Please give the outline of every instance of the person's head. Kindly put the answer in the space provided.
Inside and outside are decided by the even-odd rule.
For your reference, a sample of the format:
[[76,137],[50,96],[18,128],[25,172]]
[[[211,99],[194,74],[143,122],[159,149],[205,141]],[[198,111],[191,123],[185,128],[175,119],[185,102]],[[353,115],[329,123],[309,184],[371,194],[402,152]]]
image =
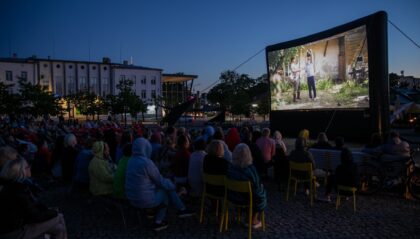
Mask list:
[[306,140],[310,139],[309,138],[310,133],[309,130],[305,129],[304,129],[300,131],[298,135],[298,137],[304,138]]
[[253,143],[257,143],[256,142],[262,135],[260,131],[256,130],[252,132],[252,134],[251,139]]
[[139,138],[138,138],[133,142],[132,149],[132,156],[144,157],[150,159],[151,157],[152,151],[152,147],[148,140],[142,137]]
[[186,135],[186,128],[182,127],[179,127],[177,131],[177,136],[179,137],[181,135]]
[[92,148],[92,152],[95,157],[101,158],[103,159],[108,157],[109,155],[109,148],[107,144],[103,141],[97,141],[93,144]]
[[338,148],[343,148],[344,144],[344,138],[340,136],[339,136],[335,138],[335,147]]
[[132,144],[126,144],[123,148],[123,156],[126,157],[130,157],[132,154]]
[[342,164],[351,163],[353,160],[353,156],[351,151],[347,148],[343,148],[341,152],[340,159],[341,157],[341,162]]
[[167,127],[165,134],[167,136],[172,136],[176,135],[177,130],[176,129],[176,128],[172,126],[168,126],[170,127]]
[[180,135],[177,140],[177,145],[179,149],[188,149],[189,147],[189,141],[187,136],[183,134],[184,135]]
[[130,131],[126,130],[128,131],[124,131],[121,136],[120,144],[122,145],[127,143],[131,143],[132,139],[132,135]]
[[262,131],[262,136],[265,137],[269,137],[271,132],[269,128],[264,128]]
[[4,165],[7,161],[12,160],[16,160],[18,157],[18,151],[13,148],[9,146],[2,146],[4,147],[0,147],[0,167]]
[[159,144],[161,144],[161,134],[158,132],[156,132],[152,134],[150,141],[150,143]]
[[253,162],[253,160],[251,152],[249,148],[246,144],[242,143],[239,143],[235,148],[232,154],[232,164],[236,166],[241,168],[245,168],[252,164]]
[[77,143],[77,139],[75,135],[71,133],[67,134],[64,138],[64,147],[75,147]]
[[217,127],[215,130],[215,132],[213,136],[213,139],[222,140],[224,140],[224,133],[222,128],[221,127]]
[[25,179],[26,178],[31,177],[31,172],[30,167],[26,161],[25,159],[21,158],[14,160],[8,160],[3,166],[0,172],[0,178],[7,180],[17,181],[21,181]]
[[209,155],[212,155],[218,157],[223,157],[224,155],[224,151],[223,142],[220,140],[212,140],[210,144],[209,143],[208,148],[207,150]]
[[328,142],[328,140],[327,136],[325,132],[321,132],[318,134],[318,138],[317,141],[320,142]]
[[292,63],[295,63],[296,62],[296,58],[294,57],[292,57],[291,60]]
[[197,151],[204,151],[206,147],[206,141],[205,143],[204,139],[201,139],[197,140],[194,144],[194,150]]
[[276,140],[280,140],[278,141],[282,140],[282,135],[279,131],[275,131],[273,134],[273,138]]
[[295,141],[295,150],[298,151],[304,151],[305,149],[306,143],[306,139],[305,139],[302,137],[298,137]]

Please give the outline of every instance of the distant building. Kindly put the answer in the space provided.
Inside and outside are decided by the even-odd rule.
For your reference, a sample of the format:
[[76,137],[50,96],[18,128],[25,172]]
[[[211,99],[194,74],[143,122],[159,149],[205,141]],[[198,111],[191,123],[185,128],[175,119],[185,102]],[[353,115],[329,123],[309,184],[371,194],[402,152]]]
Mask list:
[[412,89],[420,89],[420,78],[416,78],[413,76],[406,76],[402,75],[398,81],[400,86],[405,88]]
[[163,74],[163,79],[162,92],[163,102],[166,107],[171,108],[180,104],[188,100],[188,96],[189,97],[193,95],[192,91],[194,79],[196,79],[198,75],[188,75],[177,73],[179,74]]

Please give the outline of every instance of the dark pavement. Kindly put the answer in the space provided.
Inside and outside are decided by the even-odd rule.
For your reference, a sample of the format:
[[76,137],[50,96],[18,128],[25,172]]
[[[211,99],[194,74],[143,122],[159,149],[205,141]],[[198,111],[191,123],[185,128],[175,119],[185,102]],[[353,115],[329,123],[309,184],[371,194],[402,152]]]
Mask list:
[[[276,184],[269,180],[265,184],[268,195],[268,207],[266,211],[266,231],[258,230],[253,230],[253,238],[420,238],[420,201],[406,200],[401,196],[394,193],[379,193],[371,196],[357,195],[357,213],[353,212],[351,200],[344,202],[337,212],[334,204],[316,200],[313,207],[310,207],[309,200],[301,188],[296,197],[291,197],[287,203],[285,199],[285,191],[278,192]],[[106,207],[101,203],[93,202],[88,197],[73,193],[69,194],[67,189],[61,186],[55,186],[50,190],[42,195],[42,199],[50,206],[57,206],[64,214],[66,220],[69,238],[181,238],[185,239],[194,238],[236,238],[241,239],[247,237],[247,228],[233,221],[231,212],[229,230],[223,233],[218,233],[218,226],[214,213],[208,213],[204,224],[199,224],[199,200],[188,200],[187,205],[196,211],[197,215],[189,218],[181,219],[176,218],[175,210],[169,210],[168,216],[169,226],[166,230],[156,233],[146,226],[145,220],[139,221],[134,210],[130,208],[124,209],[127,219],[128,229],[125,228],[119,211],[111,206]],[[318,195],[322,195],[323,189],[318,189]]]

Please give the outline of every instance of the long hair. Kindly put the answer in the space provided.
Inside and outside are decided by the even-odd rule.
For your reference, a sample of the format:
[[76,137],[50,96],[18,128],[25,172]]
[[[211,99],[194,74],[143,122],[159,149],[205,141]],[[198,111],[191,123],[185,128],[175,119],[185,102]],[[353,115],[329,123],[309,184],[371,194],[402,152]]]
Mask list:
[[8,160],[4,165],[1,171],[0,172],[0,178],[7,180],[19,181],[23,181],[26,177],[25,171],[28,166],[27,161],[23,158],[18,158],[20,159],[12,160]]
[[253,162],[253,160],[251,152],[249,148],[246,144],[242,143],[239,143],[235,148],[232,155],[232,164],[240,168],[245,168],[252,164]]
[[224,155],[224,150],[223,141],[219,140],[212,140],[210,144],[209,143],[208,148],[207,150],[209,155],[213,155],[217,157],[223,157]]

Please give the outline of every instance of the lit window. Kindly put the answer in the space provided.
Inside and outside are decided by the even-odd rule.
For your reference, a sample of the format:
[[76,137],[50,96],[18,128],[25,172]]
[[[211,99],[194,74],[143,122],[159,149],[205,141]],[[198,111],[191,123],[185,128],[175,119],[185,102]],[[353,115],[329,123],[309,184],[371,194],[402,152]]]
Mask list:
[[13,81],[12,72],[13,71],[6,71],[6,81]]

